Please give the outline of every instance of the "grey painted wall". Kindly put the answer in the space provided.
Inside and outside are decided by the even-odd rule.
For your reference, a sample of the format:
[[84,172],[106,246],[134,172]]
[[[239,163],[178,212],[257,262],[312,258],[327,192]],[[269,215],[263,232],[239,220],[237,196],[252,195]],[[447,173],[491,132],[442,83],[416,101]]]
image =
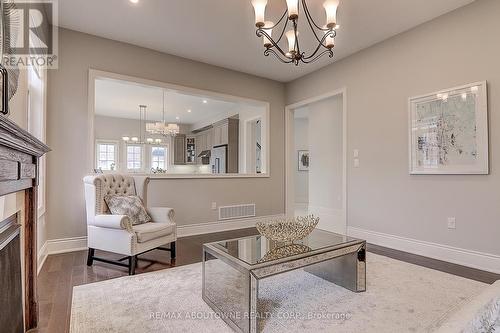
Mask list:
[[60,28],[59,35],[59,69],[49,71],[48,84],[47,141],[52,150],[48,157],[48,239],[86,236],[86,228],[82,177],[88,172],[90,149],[89,145],[87,107],[88,72],[90,68],[180,85],[269,102],[271,107],[270,117],[271,133],[270,143],[271,167],[271,177],[259,179],[155,180],[151,183],[149,196],[152,204],[176,208],[177,221],[180,225],[216,221],[216,211],[211,209],[211,201],[221,205],[227,205],[250,202],[257,203],[257,215],[279,214],[284,212],[284,119],[284,109],[285,93],[283,84],[249,75],[172,56],[127,44],[96,37]]
[[[287,85],[287,104],[325,93],[343,87],[347,87],[348,157],[348,225],[385,233],[500,255],[500,185],[500,154],[500,48],[498,33],[500,29],[500,0],[481,0],[469,5],[324,68]],[[408,98],[438,90],[482,80],[488,80],[490,135],[490,175],[438,176],[410,176],[408,170]],[[353,168],[352,157],[353,149],[360,149],[360,168]],[[457,217],[457,229],[452,231],[447,229],[447,217]]]
[[[308,140],[310,147],[309,190],[309,207],[319,207],[330,210],[343,210],[343,135],[342,131],[343,123],[342,115],[343,111],[343,100],[342,95],[337,95],[327,99],[313,103],[307,106],[309,123]],[[335,224],[341,226],[336,229],[345,231],[345,221],[335,221]]]

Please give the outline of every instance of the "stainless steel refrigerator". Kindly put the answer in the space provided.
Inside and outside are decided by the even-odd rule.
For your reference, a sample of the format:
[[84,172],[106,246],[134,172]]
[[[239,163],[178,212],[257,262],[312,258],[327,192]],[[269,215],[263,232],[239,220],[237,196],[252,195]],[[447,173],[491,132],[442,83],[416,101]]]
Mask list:
[[227,145],[221,145],[217,146],[214,146],[211,153],[211,159],[212,173],[217,174],[222,174],[226,173],[227,167]]

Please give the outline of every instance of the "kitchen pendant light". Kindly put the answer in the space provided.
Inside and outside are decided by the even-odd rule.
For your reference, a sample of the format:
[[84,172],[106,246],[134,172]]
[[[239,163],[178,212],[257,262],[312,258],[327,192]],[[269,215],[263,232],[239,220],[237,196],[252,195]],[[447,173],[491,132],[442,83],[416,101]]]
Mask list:
[[[152,145],[157,144],[161,144],[161,139],[155,139],[148,137],[147,139],[145,136],[144,128],[144,124],[146,121],[146,116],[147,106],[145,105],[139,105],[139,137],[135,136],[131,137],[127,135],[122,137],[122,140],[127,143],[131,142],[137,144],[147,144]],[[147,123],[146,126],[148,125]]]

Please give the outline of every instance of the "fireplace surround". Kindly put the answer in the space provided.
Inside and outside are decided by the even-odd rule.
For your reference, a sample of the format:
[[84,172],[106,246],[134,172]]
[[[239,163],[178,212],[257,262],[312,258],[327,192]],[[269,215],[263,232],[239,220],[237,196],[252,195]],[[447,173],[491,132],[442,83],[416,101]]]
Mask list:
[[[9,249],[10,256],[3,258],[1,277],[15,284],[17,279],[17,269],[9,269],[17,264],[15,251],[16,243],[22,258],[23,265],[21,268],[23,278],[22,282],[21,309],[20,315],[25,319],[20,332],[26,332],[38,326],[38,305],[36,293],[37,271],[37,244],[36,240],[37,220],[37,199],[39,158],[50,150],[46,145],[4,116],[0,116],[0,197],[11,193],[24,192],[24,202],[22,215],[21,228],[15,222],[7,228],[15,234],[9,234],[8,238],[12,238],[7,244],[5,240],[5,248]],[[10,304],[16,304],[19,295],[9,292],[5,295],[0,295],[4,301]],[[17,231],[12,230],[17,227]]]
[[16,214],[0,222],[0,307],[2,314],[0,317],[0,328],[6,332],[21,333],[24,331],[23,313],[23,303],[21,255],[20,227],[17,214]]

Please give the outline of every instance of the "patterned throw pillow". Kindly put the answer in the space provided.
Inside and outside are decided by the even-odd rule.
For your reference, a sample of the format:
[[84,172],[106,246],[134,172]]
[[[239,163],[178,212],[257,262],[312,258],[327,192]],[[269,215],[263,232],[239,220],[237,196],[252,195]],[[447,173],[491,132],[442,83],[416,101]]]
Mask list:
[[149,222],[152,220],[145,208],[143,204],[141,199],[137,196],[126,196],[113,195],[109,196],[106,196],[104,200],[108,206],[111,214],[116,215],[124,215],[128,216],[131,221],[133,225],[136,225]]

